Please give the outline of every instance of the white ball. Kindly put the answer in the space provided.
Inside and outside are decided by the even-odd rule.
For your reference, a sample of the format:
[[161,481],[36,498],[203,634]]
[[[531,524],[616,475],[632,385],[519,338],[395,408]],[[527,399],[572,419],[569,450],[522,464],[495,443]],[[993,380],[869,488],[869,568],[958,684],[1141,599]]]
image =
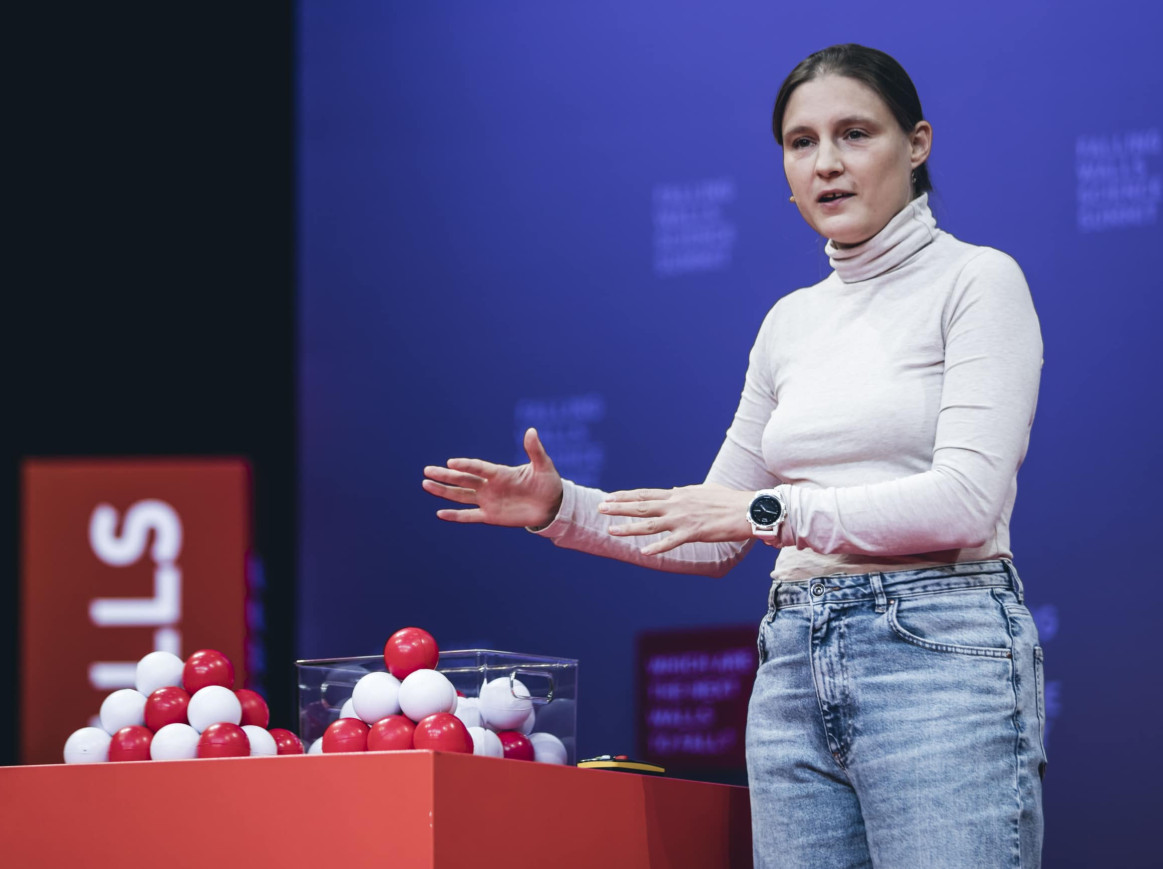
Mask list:
[[97,727],[84,727],[72,733],[68,738],[64,747],[64,760],[66,764],[91,763],[107,762],[110,743],[112,738],[110,734]]
[[523,734],[527,736],[533,732],[536,721],[536,709],[531,709],[525,720],[522,723],[517,729]]
[[533,708],[531,696],[526,686],[518,680],[513,680],[510,686],[510,677],[501,677],[490,681],[483,686],[479,700],[479,705],[481,716],[486,726],[496,730],[509,730],[518,728],[524,723]]
[[352,718],[357,719],[359,718],[354,709],[353,698],[348,698],[341,707],[339,718]]
[[454,713],[468,728],[477,727],[481,727],[482,725],[478,699],[469,697],[458,698],[458,703]]
[[182,659],[171,653],[163,651],[154,651],[143,657],[136,666],[135,686],[138,691],[147,697],[160,687],[181,686],[184,664]]
[[563,765],[567,763],[568,755],[567,749],[562,741],[552,734],[543,732],[532,732],[528,737],[533,746],[536,761],[546,763]]
[[447,677],[438,671],[430,669],[421,669],[409,674],[401,684],[398,697],[402,713],[414,722],[418,722],[432,714],[452,712],[457,708],[457,697],[455,688]]
[[240,724],[242,716],[242,709],[240,701],[231,689],[216,685],[211,685],[200,689],[191,697],[187,710],[187,718],[191,726],[200,733],[212,724],[219,723]]
[[359,719],[370,725],[388,716],[401,713],[398,697],[401,682],[396,677],[386,672],[372,672],[362,677],[355,686],[351,700],[355,712]]
[[100,709],[100,719],[102,728],[111,736],[120,729],[127,726],[144,724],[144,710],[146,699],[145,695],[133,689],[126,688],[113,692],[103,702]]
[[307,755],[323,755],[323,741],[321,737],[320,739],[315,740],[306,752]]
[[246,734],[250,744],[250,756],[274,756],[278,755],[277,745],[272,735],[266,729],[256,725],[243,725],[242,729]]
[[156,732],[150,745],[150,755],[153,760],[175,760],[195,758],[199,737],[199,732],[189,725],[182,723],[172,723],[164,726]]
[[497,734],[480,726],[475,726],[467,728],[473,740],[474,751],[475,755],[500,758],[504,758],[503,746]]

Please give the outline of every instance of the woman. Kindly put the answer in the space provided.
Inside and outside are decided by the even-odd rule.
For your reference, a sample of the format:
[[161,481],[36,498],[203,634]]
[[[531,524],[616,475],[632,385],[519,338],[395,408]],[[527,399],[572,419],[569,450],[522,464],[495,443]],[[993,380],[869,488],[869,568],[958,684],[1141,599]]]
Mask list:
[[757,538],[780,549],[759,641],[760,661],[748,717],[747,745],[756,867],[1034,867],[1040,865],[1043,708],[1040,647],[1011,558],[1008,527],[1035,407],[1041,364],[1040,330],[1023,275],[1011,258],[995,250],[963,243],[937,228],[927,203],[932,132],[910,79],[894,59],[874,49],[842,44],[811,55],[791,72],[776,98],[773,128],[795,204],[806,221],[825,238],[833,272],[824,281],[781,298],[767,316],[754,343],[738,410],[704,484],[673,489],[602,493],[561,480],[533,429],[524,438],[530,463],[516,468],[463,458],[426,470],[425,490],[472,508],[437,511],[446,520],[527,527],[561,545],[669,571],[722,575]]

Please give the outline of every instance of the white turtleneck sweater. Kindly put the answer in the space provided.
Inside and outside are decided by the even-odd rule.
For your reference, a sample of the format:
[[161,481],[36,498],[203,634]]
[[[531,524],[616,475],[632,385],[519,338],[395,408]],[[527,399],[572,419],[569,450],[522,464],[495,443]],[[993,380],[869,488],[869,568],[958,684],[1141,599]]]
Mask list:
[[[994,249],[966,244],[937,228],[924,194],[907,205],[874,238],[850,248],[825,247],[834,271],[824,281],[781,298],[765,318],[753,347],[738,410],[705,480],[739,490],[778,489],[788,508],[773,578],[790,581],[837,573],[861,573],[1013,556],[1008,535],[1018,469],[1026,453],[1043,359],[1040,330],[1024,276],[1013,259]],[[720,576],[738,562],[752,543],[690,543],[656,556],[642,556],[640,549],[656,537],[611,537],[609,523],[628,520],[597,513],[605,493],[566,482],[559,516],[538,533],[563,546],[669,571]]]

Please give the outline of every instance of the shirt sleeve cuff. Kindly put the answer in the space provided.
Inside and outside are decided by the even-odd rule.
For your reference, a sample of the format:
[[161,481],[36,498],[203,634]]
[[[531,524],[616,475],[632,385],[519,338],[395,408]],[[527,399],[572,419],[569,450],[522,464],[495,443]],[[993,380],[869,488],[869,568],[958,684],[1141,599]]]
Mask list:
[[547,525],[538,528],[526,526],[526,530],[534,534],[551,539],[559,538],[566,533],[572,521],[577,501],[576,487],[571,481],[563,479],[562,502],[554,519]]
[[797,515],[797,494],[795,489],[787,484],[781,484],[775,488],[784,503],[786,514],[781,526],[779,534],[775,545],[780,548],[797,548],[798,537],[795,531],[795,519]]

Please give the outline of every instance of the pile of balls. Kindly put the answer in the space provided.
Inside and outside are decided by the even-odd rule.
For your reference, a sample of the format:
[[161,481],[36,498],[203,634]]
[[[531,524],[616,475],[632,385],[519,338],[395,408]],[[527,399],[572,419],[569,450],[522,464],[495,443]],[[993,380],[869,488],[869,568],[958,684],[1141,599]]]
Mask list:
[[384,646],[385,672],[369,672],[358,680],[338,719],[329,724],[321,737],[311,746],[307,754],[425,749],[561,764],[567,763],[567,748],[556,735],[533,731],[536,717],[532,697],[526,686],[511,675],[484,682],[477,698],[460,696],[450,680],[436,668],[440,651],[431,633],[411,626],[393,633]]
[[163,650],[149,653],[136,664],[135,689],[120,689],[108,695],[100,707],[100,727],[83,727],[69,736],[64,748],[65,763],[89,763],[109,761],[159,760],[303,754],[303,744],[293,732],[283,729],[268,729],[270,713],[264,698],[250,689],[233,690],[235,668],[226,656],[216,650],[199,650],[184,660]]

